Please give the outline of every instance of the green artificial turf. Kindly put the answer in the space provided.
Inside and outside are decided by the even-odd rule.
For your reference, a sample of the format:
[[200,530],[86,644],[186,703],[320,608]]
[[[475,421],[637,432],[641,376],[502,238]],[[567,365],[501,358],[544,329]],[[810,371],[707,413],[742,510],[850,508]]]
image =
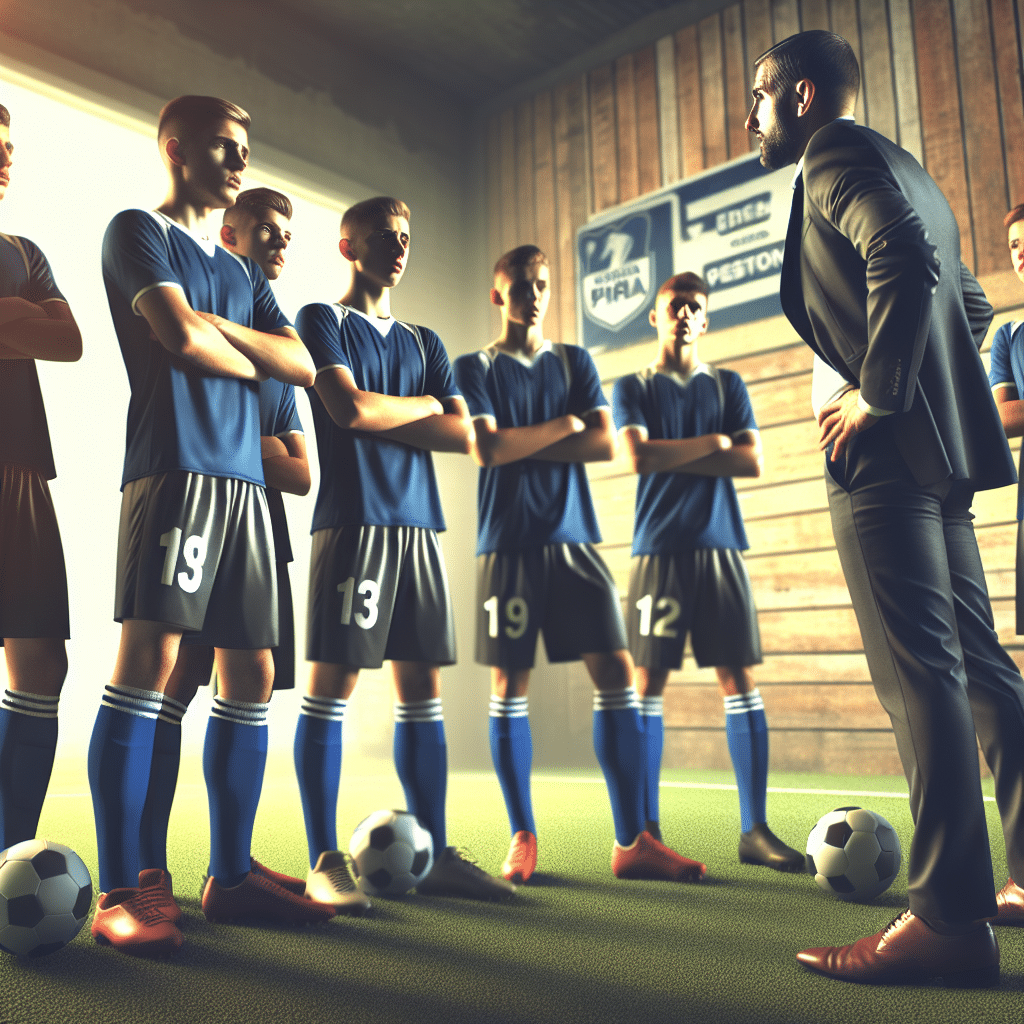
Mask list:
[[[185,914],[186,947],[171,961],[138,960],[95,945],[85,927],[73,944],[48,958],[24,962],[0,955],[0,1024],[114,1024],[347,1022],[581,1024],[585,1022],[885,1022],[1020,1022],[1024,1016],[1024,930],[1001,930],[1002,984],[997,990],[962,992],[935,986],[907,989],[855,986],[817,977],[798,967],[793,954],[805,946],[846,942],[880,929],[906,905],[906,865],[894,886],[871,906],[844,904],[822,894],[809,876],[787,876],[737,864],[738,808],[727,773],[666,771],[661,797],[665,841],[708,865],[708,881],[700,885],[616,881],[610,874],[611,822],[604,788],[595,775],[539,772],[533,786],[540,838],[540,872],[505,905],[433,898],[375,901],[376,916],[296,930],[207,924],[197,900],[208,847],[205,792],[196,758],[185,758],[171,826],[170,865]],[[800,848],[817,817],[836,806],[858,802],[886,816],[908,844],[912,825],[901,779],[874,776],[842,778],[778,773],[771,778],[773,788],[887,791],[897,795],[855,799],[825,794],[771,793],[768,820],[779,835]],[[488,870],[497,870],[507,849],[508,831],[498,787],[490,773],[454,774],[449,783],[449,841],[466,846]],[[271,756],[254,839],[254,855],[279,870],[304,875],[306,864],[301,812],[289,756]],[[96,875],[95,841],[83,764],[63,762],[56,770],[39,834],[74,846]],[[339,810],[339,834],[347,836],[366,812],[404,804],[390,767],[359,765],[347,770]],[[1005,863],[997,816],[988,804],[997,885],[1005,879]]]

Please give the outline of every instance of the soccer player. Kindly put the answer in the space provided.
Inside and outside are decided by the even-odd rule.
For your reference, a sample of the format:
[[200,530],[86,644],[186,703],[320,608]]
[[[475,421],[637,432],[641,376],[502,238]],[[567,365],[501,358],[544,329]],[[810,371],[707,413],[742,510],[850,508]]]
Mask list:
[[[1007,438],[1024,436],[1024,320],[1016,320],[999,326],[992,344],[989,380]],[[1016,614],[1015,633],[1024,635],[1024,521],[1024,483],[1018,483],[1017,517],[1018,521],[1015,592]],[[1011,877],[996,895],[998,914],[993,924],[1024,925],[1024,888]],[[1004,218],[1011,264],[1018,278],[1024,283],[1024,203],[1011,209]]]
[[[9,684],[0,703],[0,850],[34,837],[52,769],[58,733],[58,701],[67,670],[65,641],[69,636],[68,596],[63,551],[47,481],[56,476],[35,360],[74,361],[81,357],[81,333],[41,251],[28,239],[0,233],[0,644],[4,649]],[[8,188],[13,160],[9,110],[0,105],[0,200]]]
[[344,711],[362,668],[377,668],[390,659],[396,692],[394,758],[409,808],[433,836],[434,864],[418,893],[495,899],[511,895],[515,886],[490,876],[447,843],[445,817],[447,762],[438,667],[455,662],[454,628],[447,579],[437,534],[444,526],[431,451],[468,452],[472,428],[465,402],[457,391],[445,349],[434,331],[401,323],[391,316],[391,292],[406,271],[410,245],[409,208],[399,200],[380,196],[352,205],[342,218],[339,250],[354,270],[351,284],[340,303],[303,306],[295,323],[316,364],[316,388],[309,391],[320,459],[321,481],[314,514],[308,612],[307,659],[313,662],[309,688],[297,724],[294,753],[305,818],[310,861],[307,895],[334,903],[336,878],[347,874],[335,834]]
[[741,815],[740,862],[794,872],[803,871],[804,856],[775,837],[766,824],[768,733],[763,704],[749,667],[762,661],[756,611],[741,551],[748,546],[732,477],[760,475],[762,461],[760,440],[746,388],[736,372],[711,368],[699,360],[698,343],[708,328],[708,286],[697,274],[682,272],[660,286],[650,318],[661,348],[656,362],[640,372],[620,378],[613,390],[614,419],[639,477],[627,612],[630,646],[635,660],[645,737],[645,813],[650,831],[660,835],[658,794],[663,738],[662,698],[670,670],[680,668],[688,631],[698,666],[714,666],[725,705],[726,735],[738,785]]
[[275,301],[259,266],[216,245],[212,214],[234,204],[248,157],[248,115],[232,103],[211,97],[187,96],[171,101],[161,112],[157,139],[171,186],[157,211],[127,210],[114,217],[103,241],[103,271],[111,314],[131,385],[114,617],[123,624],[117,663],[97,716],[89,752],[89,776],[97,824],[101,895],[92,928],[96,940],[147,955],[180,947],[179,911],[161,873],[140,888],[140,823],[153,758],[155,725],[183,632],[200,632],[214,645],[220,687],[207,729],[204,758],[211,822],[211,874],[202,896],[208,920],[264,918],[286,923],[324,920],[334,912],[289,891],[252,863],[249,849],[266,756],[266,716],[273,675],[270,648],[278,644],[274,552],[260,454],[258,379],[270,376],[289,384],[308,385],[314,377],[308,355]]
[[[261,454],[275,551],[278,598],[278,646],[272,649],[275,691],[294,688],[294,619],[288,564],[293,559],[281,491],[302,495],[309,492],[310,480],[305,441],[298,415],[293,386],[271,378],[259,384],[259,409]],[[214,648],[202,632],[183,634],[175,666],[167,682],[155,731],[153,760],[142,818],[140,860],[145,881],[157,871],[166,888],[172,887],[167,867],[166,838],[179,770],[182,719],[199,687],[209,683],[214,662]],[[270,281],[278,280],[285,263],[285,251],[291,239],[292,204],[285,194],[267,188],[253,188],[240,193],[234,204],[225,211],[219,239],[225,248],[256,263]],[[340,891],[334,905],[340,913],[361,914],[369,907],[369,900],[353,883],[345,894]],[[280,874],[255,861],[259,870],[295,893],[303,894],[306,882]]]
[[532,748],[526,694],[540,631],[551,663],[583,660],[595,684],[593,731],[595,752],[606,779],[614,820],[613,872],[617,877],[696,881],[704,876],[705,866],[671,851],[645,829],[642,810],[642,734],[630,657],[614,582],[592,544],[601,541],[583,462],[611,460],[616,447],[612,419],[593,360],[580,346],[551,343],[544,338],[543,322],[550,298],[548,259],[536,245],[523,245],[502,256],[495,265],[491,301],[501,310],[501,334],[488,348],[455,360],[456,380],[473,416],[475,439],[471,451],[481,468],[478,497],[477,661],[492,666],[490,736],[492,755],[509,813],[512,841],[502,874],[509,880],[526,881],[536,867],[537,841],[529,787]]

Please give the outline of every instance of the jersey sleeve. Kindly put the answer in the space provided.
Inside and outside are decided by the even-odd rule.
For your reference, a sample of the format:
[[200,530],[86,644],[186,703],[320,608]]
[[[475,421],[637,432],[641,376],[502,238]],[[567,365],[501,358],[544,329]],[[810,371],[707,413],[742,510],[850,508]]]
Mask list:
[[608,403],[602,389],[599,374],[592,358],[586,350],[579,346],[571,345],[566,347],[573,365],[572,380],[567,410],[574,415],[582,417],[596,410],[607,407]]
[[60,291],[57,286],[47,259],[39,248],[28,239],[20,238],[28,265],[28,292],[25,297],[30,301],[38,303],[54,299],[66,301],[65,297]]
[[725,406],[723,413],[723,432],[731,436],[746,431],[758,431],[748,391],[741,377],[733,371],[719,371],[723,373],[723,387]]
[[154,217],[142,210],[128,210],[116,215],[108,227],[103,241],[102,260],[104,275],[118,290],[135,312],[138,299],[152,289],[163,286],[174,286],[184,291],[183,284],[169,262],[166,236]]
[[266,333],[274,333],[292,325],[280,309],[267,279],[259,266],[252,261],[248,260],[251,279],[253,283],[253,329]]
[[271,425],[273,436],[278,436],[289,433],[303,433],[302,425],[298,415],[295,397],[295,387],[287,383],[282,389],[279,401],[275,410],[274,420]]
[[420,330],[423,343],[426,368],[424,393],[431,395],[440,401],[461,395],[454,376],[449,358],[441,340],[435,332],[421,326]]
[[493,403],[486,384],[489,361],[483,351],[458,357],[453,366],[456,384],[467,403],[471,418],[486,417],[496,421]]
[[1017,387],[1019,396],[1020,390],[1015,381],[1010,358],[1011,324],[1007,323],[999,327],[994,338],[990,356],[989,384],[992,388],[1009,384]]
[[298,332],[313,360],[317,374],[327,369],[342,367],[352,370],[350,361],[341,344],[338,316],[332,306],[322,303],[314,303],[302,307],[296,316],[295,325]]
[[639,379],[635,373],[618,380],[614,385],[612,410],[615,426],[620,431],[628,427],[638,428],[646,439],[648,435],[648,426],[646,414],[641,401],[642,391]]

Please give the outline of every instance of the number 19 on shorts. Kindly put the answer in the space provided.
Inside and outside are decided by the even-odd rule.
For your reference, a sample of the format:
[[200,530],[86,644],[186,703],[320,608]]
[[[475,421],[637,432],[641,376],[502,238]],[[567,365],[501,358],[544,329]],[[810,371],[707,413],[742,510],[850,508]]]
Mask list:
[[[527,603],[523,598],[517,596],[507,599],[504,605],[504,615],[505,621],[504,632],[507,637],[514,640],[521,638],[527,629],[529,614]],[[493,638],[498,637],[499,627],[499,597],[495,594],[482,604],[488,615],[488,635]]]

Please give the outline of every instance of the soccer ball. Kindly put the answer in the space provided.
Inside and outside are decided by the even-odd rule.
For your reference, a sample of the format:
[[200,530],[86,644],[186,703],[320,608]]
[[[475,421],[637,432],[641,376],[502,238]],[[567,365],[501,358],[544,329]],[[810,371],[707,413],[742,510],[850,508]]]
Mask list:
[[901,849],[898,836],[889,822],[877,813],[858,807],[840,807],[821,817],[809,834],[806,847],[807,870],[823,890],[843,900],[866,901],[873,899],[886,890],[898,875],[901,863]]
[[372,813],[357,826],[350,841],[349,850],[354,862],[357,884],[367,894],[373,896],[398,897],[406,893],[421,881],[431,869],[433,862],[432,838],[429,832],[423,828],[413,814],[397,810],[379,810]]
[[68,847],[52,841],[34,839],[19,843],[0,853],[0,949],[17,956],[40,957],[60,949],[75,937],[89,913],[92,899],[92,881],[88,870],[78,855]]

